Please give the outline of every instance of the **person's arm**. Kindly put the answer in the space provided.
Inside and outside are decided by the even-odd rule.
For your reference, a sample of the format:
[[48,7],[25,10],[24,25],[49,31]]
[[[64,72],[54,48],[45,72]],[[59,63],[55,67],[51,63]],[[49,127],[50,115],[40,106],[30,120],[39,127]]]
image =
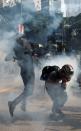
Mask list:
[[12,53],[11,53],[7,55],[4,60],[7,61],[11,61],[15,62],[16,58],[16,56]]

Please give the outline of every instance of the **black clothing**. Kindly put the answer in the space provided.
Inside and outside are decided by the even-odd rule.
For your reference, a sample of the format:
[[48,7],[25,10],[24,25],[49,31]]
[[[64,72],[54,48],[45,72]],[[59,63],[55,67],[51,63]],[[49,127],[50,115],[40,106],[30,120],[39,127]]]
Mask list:
[[[49,75],[51,79],[57,79],[58,76],[58,71],[61,69],[58,66],[46,66],[43,68],[43,70],[42,70],[42,74],[40,78],[42,80],[46,81],[46,80],[48,80],[49,77]],[[52,74],[51,73],[52,73]],[[50,75],[51,74],[51,75]]]

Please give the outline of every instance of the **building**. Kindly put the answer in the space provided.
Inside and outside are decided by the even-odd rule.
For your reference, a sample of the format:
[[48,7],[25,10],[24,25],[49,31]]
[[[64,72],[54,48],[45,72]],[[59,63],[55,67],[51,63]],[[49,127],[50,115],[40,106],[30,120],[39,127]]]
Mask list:
[[3,8],[1,7],[6,7],[7,6],[12,7],[16,5],[16,3],[20,3],[22,1],[20,0],[0,0],[0,7]]
[[41,0],[41,9],[42,11],[46,11],[48,14],[49,10],[49,0]]
[[61,11],[61,0],[49,0],[49,5],[50,11],[59,12]]
[[34,0],[35,6],[37,11],[41,11],[40,10],[43,12],[48,12],[46,13],[50,12],[54,12],[52,11],[56,12],[60,12],[61,10],[61,0]]
[[34,2],[35,7],[36,11],[41,11],[41,0],[33,0]]
[[48,12],[49,10],[49,0],[34,0],[36,11],[41,11],[44,12],[42,11]]
[[81,0],[64,0],[66,7],[66,15],[67,17],[71,16],[75,16],[79,14],[80,12],[81,14]]

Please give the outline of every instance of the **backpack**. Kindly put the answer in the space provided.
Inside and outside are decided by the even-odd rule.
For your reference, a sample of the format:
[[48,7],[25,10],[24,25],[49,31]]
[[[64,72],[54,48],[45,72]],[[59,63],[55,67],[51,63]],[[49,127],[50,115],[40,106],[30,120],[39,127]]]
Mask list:
[[44,81],[48,80],[48,78],[50,74],[50,73],[54,71],[55,72],[57,72],[61,69],[57,66],[55,65],[53,66],[46,66],[42,69],[42,73],[40,79]]

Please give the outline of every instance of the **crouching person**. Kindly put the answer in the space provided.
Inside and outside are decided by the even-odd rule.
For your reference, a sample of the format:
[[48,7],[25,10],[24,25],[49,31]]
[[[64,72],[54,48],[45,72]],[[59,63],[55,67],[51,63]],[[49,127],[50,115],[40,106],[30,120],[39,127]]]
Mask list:
[[45,87],[48,94],[53,102],[53,105],[52,110],[53,114],[63,114],[61,110],[62,110],[62,108],[66,102],[67,100],[67,98],[66,85],[67,87],[66,83],[70,81],[73,74],[74,73],[73,68],[72,66],[67,64],[68,65],[64,65],[61,69],[57,66],[48,66],[44,67],[42,71],[41,80],[44,80],[45,82]]

